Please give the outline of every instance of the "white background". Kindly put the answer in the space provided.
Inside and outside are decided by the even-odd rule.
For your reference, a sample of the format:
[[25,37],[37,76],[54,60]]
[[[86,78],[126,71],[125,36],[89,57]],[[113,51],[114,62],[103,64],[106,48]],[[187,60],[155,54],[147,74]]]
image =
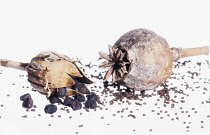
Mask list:
[[[147,28],[166,38],[171,47],[188,47],[209,46],[210,42],[209,34],[210,28],[210,21],[209,17],[210,9],[208,0],[178,0],[174,1],[164,0],[126,0],[109,0],[103,1],[93,0],[73,1],[38,0],[34,1],[22,0],[8,0],[6,1],[0,0],[0,58],[16,60],[16,61],[29,62],[32,57],[45,50],[50,50],[65,54],[70,57],[83,59],[85,61],[93,61],[97,60],[99,51],[108,52],[107,45],[112,44],[123,34],[130,30],[138,28]],[[173,122],[167,119],[161,121],[155,116],[137,119],[125,118],[124,119],[112,117],[111,108],[110,111],[89,112],[87,115],[84,110],[82,117],[78,114],[81,112],[71,112],[71,115],[75,115],[74,119],[68,119],[66,112],[58,112],[53,119],[48,115],[43,113],[43,108],[47,103],[44,96],[30,91],[26,88],[22,88],[22,85],[29,86],[26,77],[19,78],[20,74],[26,75],[24,72],[0,67],[3,71],[0,77],[1,81],[1,85],[0,104],[6,104],[0,110],[0,127],[0,135],[21,134],[70,134],[75,134],[78,130],[78,134],[120,134],[116,131],[122,130],[121,135],[126,134],[198,134],[198,133],[205,134],[210,133],[207,126],[202,130],[199,124],[191,127],[190,132],[186,132],[186,125],[179,121]],[[18,98],[22,94],[24,94],[29,91],[32,95],[38,107],[36,113],[28,113],[21,107],[21,103]],[[152,103],[153,99],[147,101],[148,105],[143,109],[145,112],[152,108]],[[205,59],[209,59],[209,56],[201,56],[194,60]],[[202,108],[207,115],[210,112],[204,110],[209,106],[208,104]],[[85,123],[83,128],[77,128],[82,122]],[[107,115],[104,120],[99,119],[102,115]],[[20,117],[27,114],[28,118],[22,118]],[[59,118],[56,116],[60,114],[64,117]],[[175,110],[169,110],[172,108],[167,108],[169,112]],[[209,123],[208,118],[204,124]],[[204,70],[209,70],[206,65]],[[110,127],[105,126],[110,122]],[[40,112],[41,117],[36,116]],[[164,130],[162,125],[167,126]],[[11,94],[9,98],[5,95]],[[150,128],[154,131],[149,132]],[[51,122],[52,126],[48,126]],[[193,103],[189,102],[187,105]]]

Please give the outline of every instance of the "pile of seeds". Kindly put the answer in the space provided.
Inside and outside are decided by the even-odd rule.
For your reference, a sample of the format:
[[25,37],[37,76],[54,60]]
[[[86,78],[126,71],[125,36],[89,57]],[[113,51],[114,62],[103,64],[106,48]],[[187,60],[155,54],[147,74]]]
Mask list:
[[[52,114],[56,112],[57,110],[57,106],[54,104],[61,104],[72,108],[73,111],[80,110],[82,107],[82,102],[86,102],[84,104],[86,108],[93,109],[95,109],[97,106],[98,96],[93,92],[92,91],[89,95],[88,93],[85,99],[85,97],[84,95],[80,95],[80,94],[72,96],[70,96],[66,97],[66,88],[59,88],[57,92],[49,97],[48,99],[51,104],[46,105],[44,111],[48,114]],[[28,109],[32,108],[33,104],[33,101],[30,94],[28,93],[23,95],[20,98],[21,101],[23,101],[22,106],[24,108]],[[82,87],[76,86],[70,86],[73,87],[77,87],[81,89],[82,89]],[[82,83],[77,83],[74,85],[79,85]],[[80,91],[79,89],[78,91]],[[86,99],[87,98],[87,101]]]

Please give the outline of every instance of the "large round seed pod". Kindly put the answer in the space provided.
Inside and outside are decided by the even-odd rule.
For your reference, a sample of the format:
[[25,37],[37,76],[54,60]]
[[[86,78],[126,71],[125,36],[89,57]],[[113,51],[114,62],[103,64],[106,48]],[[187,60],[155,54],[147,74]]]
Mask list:
[[99,53],[101,57],[109,61],[99,67],[110,67],[105,76],[103,80],[107,80],[112,74],[112,82],[122,85],[134,90],[149,90],[153,89],[168,79],[172,73],[173,61],[183,57],[202,54],[208,54],[209,52],[208,47],[205,47],[193,49],[188,49],[188,50],[176,48],[170,48],[167,42],[164,38],[149,30],[145,29],[136,29],[126,33],[119,38],[113,46],[109,46],[109,50],[110,54],[108,55],[102,52]]

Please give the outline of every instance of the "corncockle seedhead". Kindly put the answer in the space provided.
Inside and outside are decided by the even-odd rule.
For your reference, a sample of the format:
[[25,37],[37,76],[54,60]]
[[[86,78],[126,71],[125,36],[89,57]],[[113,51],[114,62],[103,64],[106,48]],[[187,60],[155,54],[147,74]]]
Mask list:
[[[63,88],[74,85],[76,83],[74,79],[78,79],[80,83],[84,83],[89,84],[93,82],[84,75],[84,74],[76,64],[76,62],[72,60],[68,57],[64,55],[49,51],[45,51],[47,52],[42,52],[32,59],[30,63],[26,68],[26,69],[28,73],[28,80],[36,90],[49,96],[56,91],[59,92],[58,90],[60,90],[57,88]],[[67,95],[72,95],[75,93],[80,93],[72,89],[68,88],[67,89]]]
[[[23,70],[28,72],[28,80],[34,88],[38,91],[43,94],[46,94],[48,97],[53,94],[58,93],[58,96],[60,94],[59,93],[64,94],[58,91],[60,90],[58,89],[62,88],[66,89],[66,96],[80,94],[86,94],[90,93],[85,84],[89,84],[93,83],[90,79],[89,80],[77,65],[76,66],[76,61],[74,61],[65,55],[64,55],[50,51],[46,51],[39,53],[36,57],[32,58],[30,63],[25,63],[17,62],[9,60],[0,59],[0,63],[2,66],[15,68],[18,69]],[[73,89],[72,85],[73,86],[78,86],[79,84],[80,88],[81,89]],[[60,95],[60,96],[64,96],[65,95]]]

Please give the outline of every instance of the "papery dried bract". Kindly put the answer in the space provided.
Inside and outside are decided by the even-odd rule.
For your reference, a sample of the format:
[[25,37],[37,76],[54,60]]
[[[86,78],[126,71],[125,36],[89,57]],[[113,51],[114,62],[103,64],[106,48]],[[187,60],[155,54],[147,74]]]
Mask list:
[[68,57],[64,55],[49,51],[45,51],[47,52],[42,52],[32,59],[28,67],[27,66],[28,76],[28,80],[36,90],[42,93],[50,95],[52,93],[58,88],[66,87],[75,84],[75,82],[70,75],[77,77],[79,77],[83,82],[81,83],[92,83],[92,81],[88,79],[78,67],[75,62]]

